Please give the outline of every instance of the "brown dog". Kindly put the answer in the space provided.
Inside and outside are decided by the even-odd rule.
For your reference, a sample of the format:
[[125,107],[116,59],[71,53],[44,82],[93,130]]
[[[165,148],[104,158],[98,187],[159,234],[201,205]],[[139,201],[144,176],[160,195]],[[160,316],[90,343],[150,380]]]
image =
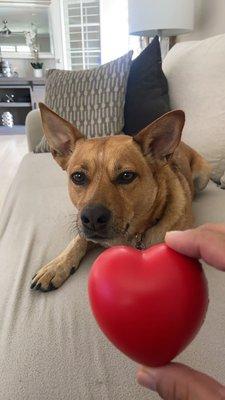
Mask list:
[[72,125],[57,115],[41,102],[40,107],[44,131],[53,156],[60,166],[67,171],[69,178],[69,192],[71,200],[78,210],[77,220],[78,234],[64,251],[55,259],[38,271],[32,281],[31,288],[47,291],[58,288],[79,266],[81,260],[95,242],[107,247],[122,244],[130,245],[141,249],[163,241],[167,231],[174,230],[181,230],[191,227],[193,220],[191,205],[193,196],[196,190],[201,190],[207,185],[211,169],[208,163],[195,151],[180,141],[185,119],[184,113],[178,110],[169,112],[149,125],[134,137],[121,135],[86,140],[80,132]]

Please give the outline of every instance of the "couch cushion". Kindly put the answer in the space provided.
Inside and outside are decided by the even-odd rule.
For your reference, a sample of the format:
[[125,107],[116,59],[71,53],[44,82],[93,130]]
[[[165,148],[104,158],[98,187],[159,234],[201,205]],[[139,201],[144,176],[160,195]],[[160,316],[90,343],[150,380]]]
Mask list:
[[99,329],[91,313],[87,293],[87,284],[88,274],[92,263],[101,250],[97,249],[85,257],[80,268],[59,290],[45,294],[31,291],[30,286],[31,278],[40,267],[58,255],[65,247],[74,235],[73,221],[76,211],[70,202],[67,190],[67,176],[54,161],[50,154],[37,154],[29,153],[24,159],[15,178],[0,216],[0,372],[0,400],[26,400],[30,399],[41,400],[98,400],[103,399],[118,400],[149,400],[149,393],[135,383],[136,365],[116,350],[103,335]]
[[123,129],[124,133],[134,135],[153,121],[170,110],[167,80],[162,70],[162,65],[160,45],[158,36],[156,36],[150,44],[132,63],[129,75],[126,94],[124,115],[125,121],[125,125]]
[[225,72],[225,35],[220,35],[201,41],[180,43],[174,46],[164,61],[163,68],[168,80],[171,106],[173,108],[180,108],[184,110],[186,114],[186,122],[183,134],[183,140],[197,150],[211,162],[213,166],[212,178],[217,182],[223,183],[225,179]]
[[[50,154],[30,154],[26,155],[13,182],[0,217],[0,319],[1,323],[0,336],[0,400],[53,400],[57,399],[64,400],[107,400],[148,400],[150,395],[152,400],[157,400],[158,396],[139,386],[135,383],[136,364],[122,354],[105,338],[96,324],[90,310],[87,293],[87,280],[91,265],[101,250],[97,249],[86,256],[76,274],[69,278],[60,289],[49,293],[32,292],[29,288],[31,278],[39,267],[56,257],[72,238],[74,228],[72,223],[76,211],[70,202],[67,191],[67,176],[53,160]],[[209,280],[210,304],[206,321],[197,338],[179,358],[179,361],[185,362],[214,376],[222,381],[224,377],[225,363],[225,337],[224,302],[220,300],[225,298],[225,274],[206,266],[206,272]],[[224,220],[225,212],[224,192],[211,182],[207,190],[195,199],[194,208],[197,224],[209,221],[216,222]]]

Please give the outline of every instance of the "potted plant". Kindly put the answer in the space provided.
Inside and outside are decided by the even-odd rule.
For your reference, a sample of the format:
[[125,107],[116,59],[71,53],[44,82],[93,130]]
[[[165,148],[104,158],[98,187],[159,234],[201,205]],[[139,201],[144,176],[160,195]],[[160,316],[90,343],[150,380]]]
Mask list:
[[43,77],[43,63],[37,62],[32,62],[31,65],[33,68],[34,75],[36,78],[40,78]]
[[39,61],[39,50],[37,42],[37,28],[32,22],[31,25],[31,30],[24,33],[26,39],[26,43],[28,47],[29,46],[33,59],[34,57],[34,62],[31,62],[31,65],[33,69],[34,76],[37,78],[41,78],[43,75],[43,63]]
[[39,54],[38,49],[33,49],[33,52],[35,61],[30,63],[33,69],[34,76],[37,78],[41,78],[43,75],[43,63],[41,62],[39,62]]

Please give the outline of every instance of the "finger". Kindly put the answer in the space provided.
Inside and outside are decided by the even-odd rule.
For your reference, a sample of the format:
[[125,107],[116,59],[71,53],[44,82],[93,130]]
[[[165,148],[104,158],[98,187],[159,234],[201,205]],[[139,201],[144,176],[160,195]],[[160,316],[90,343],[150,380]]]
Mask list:
[[211,229],[203,225],[202,227],[185,231],[169,232],[166,234],[165,241],[168,246],[173,249],[181,253],[194,258],[200,258],[209,264],[221,270],[225,270],[225,233],[223,233],[223,228],[216,231],[211,226]]
[[139,384],[157,392],[163,400],[194,400],[192,399],[201,400],[217,400],[221,399],[225,389],[222,385],[206,375],[180,364],[173,363],[167,366],[159,368],[153,368],[141,367],[137,374],[137,380]]
[[216,223],[218,224],[212,223],[208,223],[201,225],[195,229],[204,230],[202,231],[206,230],[210,230],[216,232],[224,233],[225,235],[225,223]]

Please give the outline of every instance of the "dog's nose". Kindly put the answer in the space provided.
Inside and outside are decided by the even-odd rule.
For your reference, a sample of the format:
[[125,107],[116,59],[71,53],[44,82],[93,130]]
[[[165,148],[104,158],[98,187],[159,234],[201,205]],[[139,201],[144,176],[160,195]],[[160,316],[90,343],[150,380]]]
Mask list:
[[100,231],[106,228],[109,221],[111,217],[111,212],[107,208],[100,204],[96,204],[98,205],[91,205],[84,208],[81,214],[81,220],[84,227],[90,230],[95,231]]

